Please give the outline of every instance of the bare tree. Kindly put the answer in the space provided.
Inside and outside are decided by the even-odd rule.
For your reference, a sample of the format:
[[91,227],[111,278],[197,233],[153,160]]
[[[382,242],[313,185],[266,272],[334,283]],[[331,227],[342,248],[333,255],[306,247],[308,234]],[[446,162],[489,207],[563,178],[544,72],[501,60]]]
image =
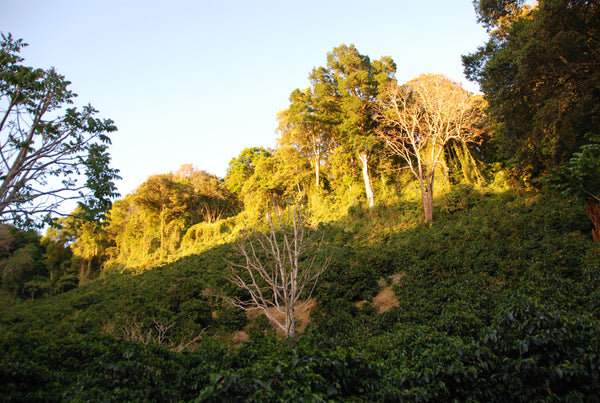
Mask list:
[[479,99],[443,75],[423,75],[401,86],[390,85],[381,97],[378,119],[380,126],[376,129],[379,135],[393,153],[403,158],[419,182],[426,221],[433,220],[433,197],[435,173],[444,162],[444,146],[454,140],[463,143],[473,141],[478,132],[473,128],[481,117],[480,109],[476,106]]
[[323,236],[318,237],[317,232],[306,227],[305,219],[300,208],[292,206],[285,216],[278,214],[276,208],[274,216],[268,213],[266,230],[253,232],[238,241],[237,248],[245,262],[241,264],[229,263],[232,270],[231,281],[248,293],[249,298],[245,299],[237,298],[232,301],[234,305],[246,310],[262,310],[269,319],[285,332],[287,337],[293,338],[295,334],[296,311],[302,308],[309,300],[321,275],[329,265],[330,257],[318,262],[316,253],[322,244]]

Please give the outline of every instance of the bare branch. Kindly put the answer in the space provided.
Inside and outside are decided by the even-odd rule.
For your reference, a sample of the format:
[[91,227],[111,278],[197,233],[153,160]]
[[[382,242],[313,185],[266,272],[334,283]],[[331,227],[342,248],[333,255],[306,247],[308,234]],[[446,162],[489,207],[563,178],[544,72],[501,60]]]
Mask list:
[[[318,243],[313,239],[316,232],[307,230],[300,208],[292,206],[285,217],[275,213],[275,221],[270,213],[267,217],[266,230],[262,232],[254,232],[241,239],[237,244],[238,252],[244,260],[243,264],[228,262],[232,271],[231,282],[247,292],[249,296],[248,300],[235,299],[231,300],[234,305],[245,310],[261,310],[274,323],[285,332],[287,336],[293,338],[295,333],[295,314],[299,301],[310,299],[320,276],[330,264],[330,257],[319,263],[315,253],[322,247],[323,235]],[[275,311],[285,317],[276,316]],[[309,292],[304,291],[308,288]]]
[[464,143],[474,141],[477,132],[469,129],[475,125],[479,117],[475,97],[458,85],[442,75],[425,75],[413,80],[403,86],[391,85],[384,92],[379,105],[378,118],[380,125],[376,131],[391,151],[405,160],[413,174],[419,181],[425,213],[425,218],[428,222],[433,219],[433,191],[435,172],[443,162],[444,146],[454,140]]

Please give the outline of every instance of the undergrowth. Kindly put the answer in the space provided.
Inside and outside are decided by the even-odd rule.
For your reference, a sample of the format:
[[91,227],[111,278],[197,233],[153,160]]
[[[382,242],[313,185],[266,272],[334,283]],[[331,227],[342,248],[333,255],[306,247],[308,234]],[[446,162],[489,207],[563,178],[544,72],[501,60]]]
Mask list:
[[[592,400],[599,392],[600,248],[590,240],[591,225],[581,207],[546,194],[505,190],[498,192],[463,186],[437,199],[434,223],[423,223],[418,202],[384,203],[370,210],[355,205],[336,220],[318,224],[326,233],[322,252],[332,256],[332,263],[315,290],[316,305],[308,328],[294,341],[282,340],[259,315],[250,322],[245,313],[228,305],[222,297],[240,292],[229,282],[226,261],[238,259],[231,244],[223,243],[140,274],[111,272],[86,285],[57,296],[12,304],[10,297],[3,295],[0,341],[5,352],[0,363],[3,380],[0,393],[16,401],[35,400],[140,399],[218,401],[240,399],[249,401],[328,400],[459,401]],[[382,284],[392,284],[399,304],[380,314],[371,304]],[[241,344],[233,339],[241,330],[249,334]]]

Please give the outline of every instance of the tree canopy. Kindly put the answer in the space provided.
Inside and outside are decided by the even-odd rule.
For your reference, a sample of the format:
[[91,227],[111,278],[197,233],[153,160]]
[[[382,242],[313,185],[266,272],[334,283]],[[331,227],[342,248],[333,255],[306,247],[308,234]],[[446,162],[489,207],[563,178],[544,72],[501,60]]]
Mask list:
[[[310,159],[310,164],[314,168],[317,185],[320,185],[321,176],[320,169],[324,157],[334,155],[347,154],[344,160],[352,162],[358,160],[368,204],[372,208],[375,199],[370,170],[373,164],[372,157],[382,145],[374,131],[377,123],[374,119],[376,101],[380,91],[387,83],[393,81],[396,65],[390,57],[383,57],[379,60],[371,61],[369,57],[360,53],[354,45],[340,45],[328,53],[326,66],[313,69],[310,75],[311,87],[305,90],[295,90],[290,97],[290,107],[279,113],[280,128],[282,144],[295,146]],[[348,171],[347,166],[341,169]]]
[[419,183],[426,221],[431,221],[433,217],[433,195],[436,170],[449,169],[445,165],[445,148],[452,140],[462,144],[474,141],[478,132],[474,128],[479,122],[480,115],[477,107],[478,99],[449,78],[441,75],[423,75],[401,86],[393,85],[389,86],[381,98],[378,120],[380,124],[377,131],[382,139],[395,155],[402,157]]
[[586,141],[586,133],[600,133],[600,5],[596,1],[541,0],[538,5],[532,7],[515,0],[488,0],[475,2],[480,18],[490,29],[490,40],[474,53],[462,57],[468,79],[479,82],[489,104],[488,112],[495,127],[493,141],[497,159],[513,170],[516,177],[534,179],[546,174],[552,169],[566,166],[572,156]]

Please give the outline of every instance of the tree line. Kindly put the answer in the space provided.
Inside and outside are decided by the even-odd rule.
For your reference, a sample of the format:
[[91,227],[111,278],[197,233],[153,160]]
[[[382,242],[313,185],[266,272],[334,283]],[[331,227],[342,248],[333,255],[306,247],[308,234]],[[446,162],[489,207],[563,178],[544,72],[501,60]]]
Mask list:
[[[61,270],[81,282],[98,275],[103,268],[150,267],[213,242],[232,240],[240,228],[257,222],[273,203],[281,212],[291,203],[304,203],[317,221],[333,220],[352,206],[370,207],[385,203],[388,196],[414,189],[423,207],[423,220],[434,220],[434,194],[463,182],[485,186],[497,171],[505,172],[514,184],[561,191],[565,196],[579,198],[595,225],[594,238],[600,238],[600,162],[599,127],[600,84],[599,7],[594,1],[541,0],[535,7],[518,0],[503,1],[474,1],[478,17],[489,33],[489,41],[463,59],[467,78],[478,83],[484,95],[471,94],[447,76],[426,74],[401,84],[395,79],[396,65],[390,56],[373,60],[351,45],[340,45],[327,54],[326,65],[314,68],[309,75],[310,87],[291,91],[288,108],[278,113],[277,148],[248,147],[231,160],[224,179],[186,165],[176,172],[152,176],[133,193],[111,204],[107,200],[116,195],[114,184],[119,172],[109,166],[108,134],[116,129],[110,120],[93,119],[93,107],[80,112],[69,108],[60,120],[43,121],[45,105],[56,107],[73,102],[65,78],[22,66],[18,54],[23,42],[4,36],[2,48],[2,101],[7,105],[2,123],[3,187],[12,187],[17,199],[4,198],[0,216],[5,223],[22,227],[56,218],[54,205],[36,210],[34,194],[44,194],[40,181],[12,180],[10,160],[19,161],[19,155],[43,155],[46,139],[58,139],[61,152],[80,163],[60,166],[39,162],[40,178],[55,175],[70,192],[81,188],[63,177],[80,172],[87,193],[75,213],[59,219],[40,242],[48,245],[39,250],[47,263],[58,259],[58,254],[71,255]],[[18,120],[29,113],[34,124],[24,131],[17,131]],[[53,279],[57,270],[47,265],[37,271]],[[48,90],[51,78],[60,82],[60,91]],[[7,258],[22,248],[10,247]],[[40,135],[38,143],[26,135]],[[73,161],[57,157],[54,162]],[[25,293],[22,280],[18,293]],[[7,234],[19,230],[7,227]]]

